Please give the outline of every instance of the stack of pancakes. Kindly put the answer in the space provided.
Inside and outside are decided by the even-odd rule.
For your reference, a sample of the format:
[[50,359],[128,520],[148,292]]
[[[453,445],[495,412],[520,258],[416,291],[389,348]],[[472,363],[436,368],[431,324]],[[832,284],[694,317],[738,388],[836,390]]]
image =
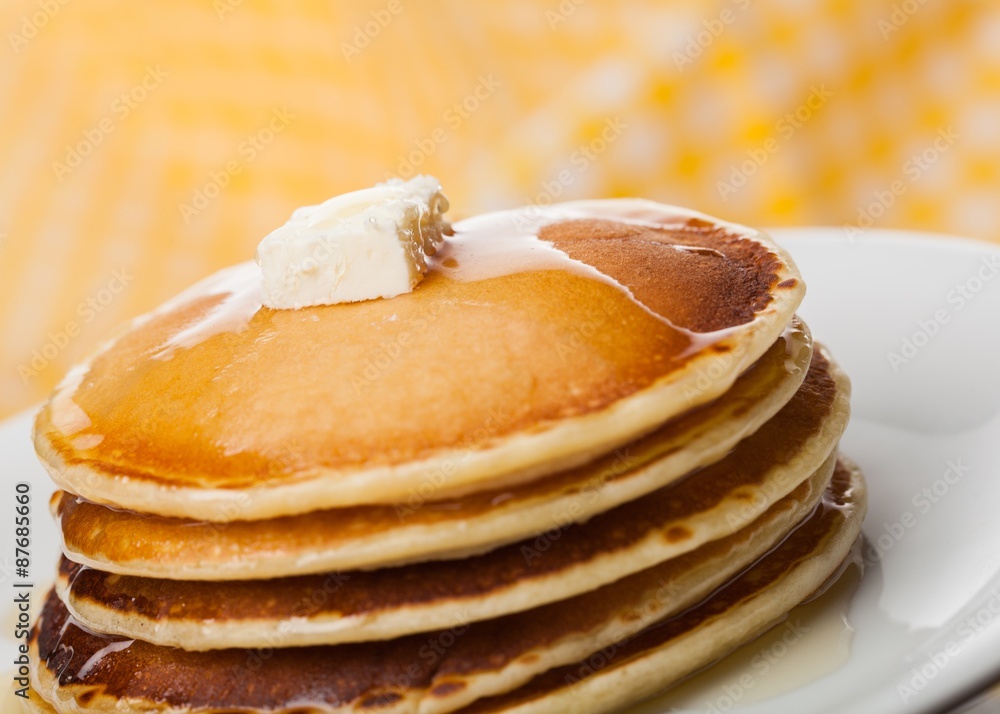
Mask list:
[[65,546],[57,582],[32,632],[32,709],[38,712],[238,711],[243,712],[592,712],[612,710],[662,690],[769,628],[835,576],[859,534],[866,501],[862,476],[836,452],[849,412],[849,381],[794,314],[805,288],[789,257],[761,233],[684,210],[638,200],[607,200],[490,214],[458,222],[418,288],[397,298],[292,310],[262,309],[258,269],[251,262],[221,272],[125,328],[64,380],[36,420],[35,447],[60,489],[52,503]]

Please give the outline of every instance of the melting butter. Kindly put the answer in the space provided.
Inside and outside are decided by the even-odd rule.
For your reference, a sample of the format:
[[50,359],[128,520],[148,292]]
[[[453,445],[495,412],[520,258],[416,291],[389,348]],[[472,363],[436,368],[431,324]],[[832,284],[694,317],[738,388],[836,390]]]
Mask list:
[[288,222],[264,238],[259,245],[256,259],[261,269],[264,304],[273,309],[291,309],[393,297],[411,291],[424,276],[427,256],[434,253],[448,227],[442,216],[449,206],[438,180],[429,176],[418,176],[408,181],[394,179],[371,188],[336,196],[316,206],[308,206],[296,210]]
[[[709,218],[693,211],[639,199],[606,199],[564,203],[544,208],[510,210],[485,214],[460,221],[454,225],[455,234],[447,238],[434,256],[427,258],[427,269],[450,279],[471,282],[531,271],[561,270],[606,283],[627,294],[640,308],[692,339],[689,354],[725,338],[729,330],[707,333],[696,333],[674,325],[639,302],[630,289],[592,266],[574,259],[537,236],[543,226],[567,220],[602,219],[683,232],[693,226],[715,225],[740,236],[752,237],[758,234],[750,229]],[[134,322],[136,327],[153,316],[166,313],[197,300],[216,298],[215,303],[198,319],[168,339],[151,358],[167,360],[179,349],[190,349],[219,333],[238,332],[245,328],[264,303],[259,270],[251,260],[220,271],[179,294],[151,314]],[[676,250],[718,253],[709,249],[674,244]]]

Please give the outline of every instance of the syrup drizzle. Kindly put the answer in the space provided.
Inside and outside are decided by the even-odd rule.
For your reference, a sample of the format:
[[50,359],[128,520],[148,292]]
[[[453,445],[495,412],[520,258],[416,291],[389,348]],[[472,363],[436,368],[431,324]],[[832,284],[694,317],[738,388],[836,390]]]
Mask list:
[[[602,219],[682,232],[710,225],[722,227],[735,234],[751,237],[757,234],[746,228],[708,218],[696,212],[637,199],[612,199],[564,203],[554,207],[509,210],[480,215],[455,223],[454,232],[428,261],[428,270],[461,282],[473,282],[528,271],[561,270],[613,286],[649,315],[689,338],[692,343],[683,358],[725,338],[739,328],[729,328],[713,332],[698,333],[676,325],[638,300],[629,288],[590,265],[573,259],[550,243],[539,238],[538,234],[543,227],[566,220]],[[152,315],[163,314],[198,299],[217,295],[223,298],[199,319],[168,339],[151,358],[158,360],[168,360],[178,349],[189,349],[220,333],[242,331],[263,305],[259,269],[251,260],[223,270],[198,283],[157,309]],[[663,244],[679,251],[725,257],[713,249],[694,246]]]
[[649,711],[710,711],[724,707],[728,710],[768,700],[807,685],[837,670],[848,662],[855,631],[849,617],[849,608],[860,581],[861,567],[853,556],[861,551],[856,547],[840,569],[812,596],[790,611],[784,621],[757,639],[750,642],[648,703],[637,708],[629,714],[645,714]]
[[111,654],[125,650],[135,642],[134,638],[110,643],[91,656],[81,667],[75,676],[79,680],[84,680],[91,671],[101,663],[104,658]]
[[[859,536],[845,559],[818,589],[789,612],[781,624],[692,675],[667,691],[628,710],[629,714],[650,714],[663,711],[726,711],[769,699],[802,687],[835,671],[848,662],[855,629],[848,617],[849,608],[865,570],[863,554],[863,536]],[[786,540],[811,517],[823,512],[840,511],[847,519],[858,507],[850,488],[838,496],[827,489],[811,515],[781,541]],[[771,552],[781,547],[780,542]]]
[[207,296],[220,295],[224,298],[203,317],[172,336],[151,358],[155,360],[167,360],[179,349],[188,349],[196,346],[217,334],[242,331],[262,306],[263,295],[259,269],[253,261],[247,261],[218,272],[186,290],[156,310],[154,314],[164,314],[192,301]]

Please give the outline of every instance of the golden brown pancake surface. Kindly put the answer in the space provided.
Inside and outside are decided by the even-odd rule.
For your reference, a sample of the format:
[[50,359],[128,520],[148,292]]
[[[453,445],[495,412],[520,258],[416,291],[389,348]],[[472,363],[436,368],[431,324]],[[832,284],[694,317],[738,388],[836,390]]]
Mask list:
[[[259,307],[259,277],[252,263],[234,267],[132,326],[65,381],[36,421],[36,447],[58,483],[89,499],[157,513],[219,521],[262,518],[334,506],[397,501],[426,485],[431,494],[487,488],[499,478],[528,480],[597,454],[581,454],[581,443],[606,451],[690,407],[718,395],[777,338],[803,294],[796,270],[780,250],[751,232],[644,202],[598,202],[581,209],[557,208],[539,227],[541,252],[564,257],[537,268],[504,271],[498,260],[483,279],[463,280],[464,253],[454,269],[445,258],[413,292],[390,299],[290,310],[272,310]],[[503,238],[494,219],[456,223],[456,242],[491,244]],[[697,365],[722,361],[728,365],[707,390],[684,393],[680,382],[693,379]],[[653,399],[653,391],[674,385],[673,397]],[[635,205],[647,206],[642,225],[634,222]],[[580,442],[564,438],[559,426],[576,434]]]
[[[829,457],[846,423],[847,384],[819,349],[802,386],[782,410],[722,460],[657,491],[573,525],[471,558],[417,563],[403,567],[268,580],[216,582],[167,580],[114,575],[63,561],[61,582],[76,613],[92,612],[88,625],[112,632],[111,623],[130,625],[121,633],[197,649],[242,644],[225,638],[256,635],[250,625],[285,631],[288,644],[376,639],[496,616],[568,597],[647,567],[740,529],[812,474]],[[158,622],[191,629],[186,636],[157,640]],[[375,621],[380,618],[394,622],[393,626],[378,630]],[[312,594],[328,592],[333,581],[336,590],[329,597],[313,598]],[[302,618],[316,623],[312,629]]]
[[[410,561],[470,555],[586,518],[660,487],[693,469],[715,462],[780,409],[790,399],[807,373],[813,344],[806,327],[796,320],[782,338],[718,400],[673,420],[647,436],[589,464],[520,486],[473,494],[451,501],[422,503],[419,499],[394,506],[366,506],[322,511],[262,521],[237,521],[224,524],[154,516],[95,504],[62,492],[56,499],[53,508],[69,558],[99,569],[124,574],[183,580],[251,579],[398,564]],[[451,537],[452,529],[461,529],[461,541]]]
[[653,202],[617,198],[479,215],[456,224],[414,291],[392,298],[287,310],[262,308],[261,274],[251,262],[223,270],[126,327],[63,380],[35,420],[35,450],[60,489],[50,503],[62,530],[65,557],[29,639],[32,689],[59,714],[331,714],[362,711],[437,714],[459,711],[603,713],[642,698],[752,638],[818,587],[857,536],[866,503],[863,479],[854,465],[838,462],[837,445],[849,416],[850,381],[794,316],[805,287],[788,255],[758,231]]
[[[591,619],[606,618],[605,599],[619,587],[618,583],[572,601],[581,605],[579,618],[555,612],[564,603],[478,625],[397,639],[389,642],[301,648],[190,652],[95,634],[76,625],[55,594],[49,596],[33,637],[33,653],[39,666],[32,685],[49,700],[83,711],[129,711],[149,707],[203,708],[209,711],[282,709],[306,704],[328,710],[352,706],[376,710],[407,702],[404,711],[415,711],[419,698],[447,700],[469,673],[490,673],[517,659],[526,659],[555,640],[565,639]],[[633,638],[621,650],[641,649],[650,639],[660,643],[664,631],[675,634],[723,611],[732,603],[753,595],[803,559],[817,554],[828,539],[841,532],[848,521],[858,526],[864,505],[863,485],[840,467],[824,503],[776,549],[719,594],[713,595],[701,616],[697,608]],[[663,579],[664,570],[623,581],[625,590],[642,581],[644,589]],[[529,696],[550,680],[543,675],[514,696]],[[797,493],[778,506],[787,508],[803,495]],[[732,543],[711,543],[706,549],[729,548]],[[703,555],[696,552],[685,557],[696,564]]]
[[[838,572],[852,545],[860,536],[861,524],[867,508],[867,489],[862,475],[855,465],[846,460],[838,463],[830,488],[818,510],[763,559],[694,608],[656,624],[604,652],[575,664],[550,670],[519,689],[500,696],[479,700],[463,711],[476,714],[515,712],[519,714],[570,711],[586,714],[616,710],[625,704],[638,702],[726,654],[740,640],[731,638],[727,630],[741,632],[740,638],[750,639],[783,619],[789,608],[822,587],[826,579]],[[801,596],[790,599],[781,590],[785,581],[793,581]],[[663,668],[668,662],[677,666],[673,671]]]

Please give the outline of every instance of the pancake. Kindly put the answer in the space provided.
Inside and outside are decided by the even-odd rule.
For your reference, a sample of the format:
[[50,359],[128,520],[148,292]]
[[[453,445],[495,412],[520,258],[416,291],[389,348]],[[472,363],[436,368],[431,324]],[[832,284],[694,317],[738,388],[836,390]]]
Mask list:
[[451,501],[337,509],[261,521],[239,521],[223,524],[152,516],[94,504],[65,493],[58,494],[53,507],[63,538],[63,548],[71,560],[108,572],[165,579],[218,580],[264,578],[396,565],[420,560],[465,557],[588,518],[660,488],[684,474],[719,460],[787,403],[803,381],[813,352],[808,328],[796,319],[785,333],[726,393],[711,403],[675,419],[645,437],[591,463],[516,488],[488,491]]
[[260,271],[251,262],[224,270],[132,324],[66,377],[35,419],[35,449],[58,486],[91,501],[153,514],[218,522],[265,519],[329,508],[442,499],[527,482],[592,460],[654,429],[671,418],[719,396],[778,339],[802,298],[805,288],[790,258],[761,233],[681,209],[626,199],[561,204],[531,212],[507,211],[460,221],[414,292],[390,299],[289,310],[261,309]]
[[20,700],[21,706],[21,710],[27,714],[57,714],[56,710],[46,701],[33,688],[28,687],[28,697]]
[[355,571],[262,581],[176,581],[114,575],[65,563],[60,576],[62,594],[76,616],[91,629],[194,650],[252,646],[278,631],[283,646],[385,639],[488,619],[569,598],[673,558],[744,528],[816,471],[824,481],[833,469],[835,447],[847,423],[850,390],[846,376],[819,350],[815,350],[809,374],[796,394],[775,416],[725,458],[683,480],[579,523],[471,558],[420,563],[372,571]]
[[714,661],[782,621],[789,610],[820,589],[848,557],[859,536],[867,499],[863,478],[855,465],[844,461],[834,476],[835,492],[840,487],[843,497],[832,499],[820,513],[791,534],[776,550],[698,607],[652,627],[628,641],[574,665],[551,670],[520,689],[503,696],[481,700],[465,710],[472,714],[564,714],[593,714],[612,711],[647,698]]
[[[802,600],[833,571],[858,533],[865,506],[865,491],[859,472],[839,467],[820,506],[805,521],[798,520],[814,499],[800,490],[771,509],[757,524],[773,519],[772,525],[747,538],[752,528],[654,569],[570,601],[485,623],[385,642],[320,647],[192,652],[94,633],[77,625],[53,591],[46,602],[31,639],[32,686],[62,712],[125,712],[191,709],[208,712],[291,710],[325,712],[367,711],[433,714],[456,710],[484,694],[509,691],[527,681],[510,699],[483,699],[487,707],[505,706],[535,692],[548,675],[528,681],[533,673],[610,648],[634,649],[662,630],[702,632],[699,624],[737,600],[771,612]],[[708,593],[714,574],[708,565],[739,551],[738,561],[752,551],[767,555],[700,606],[668,619],[662,627],[648,626]],[[806,585],[789,579],[804,569],[811,569]],[[586,711],[566,704],[549,711]],[[690,580],[699,591],[692,596],[685,589]],[[710,613],[699,620],[691,613]],[[776,540],[781,545],[767,553]]]

